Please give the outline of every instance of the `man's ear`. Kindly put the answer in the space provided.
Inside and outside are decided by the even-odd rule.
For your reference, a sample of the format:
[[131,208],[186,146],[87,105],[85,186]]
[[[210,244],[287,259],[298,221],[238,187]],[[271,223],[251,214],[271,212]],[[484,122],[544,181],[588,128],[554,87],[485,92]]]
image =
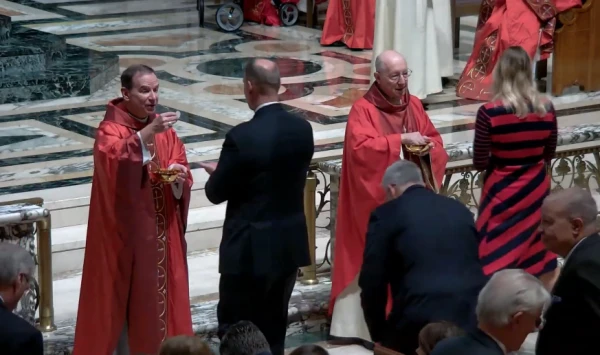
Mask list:
[[573,233],[575,237],[579,236],[583,229],[584,225],[583,220],[580,218],[576,218],[571,221]]
[[121,87],[121,93],[123,98],[127,101],[129,100],[129,90],[126,88],[125,87]]
[[511,323],[517,325],[521,322],[524,314],[524,312],[518,312],[514,314],[513,314],[511,318]]
[[380,73],[376,72],[375,71],[374,76],[375,80],[378,81],[380,80]]

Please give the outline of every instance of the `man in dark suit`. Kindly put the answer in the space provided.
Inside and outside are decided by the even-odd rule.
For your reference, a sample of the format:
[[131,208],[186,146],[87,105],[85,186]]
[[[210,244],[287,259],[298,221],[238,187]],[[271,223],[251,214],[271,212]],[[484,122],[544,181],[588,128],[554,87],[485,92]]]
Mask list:
[[553,302],[545,315],[546,324],[539,334],[536,347],[536,355],[552,355],[556,354],[585,355],[598,353],[598,337],[600,333],[600,236],[598,232],[597,219],[598,211],[596,203],[589,191],[577,187],[557,192],[547,197],[542,206],[542,220],[540,227],[543,242],[547,249],[565,258],[565,262],[557,281],[553,289]]
[[249,320],[259,327],[269,341],[273,355],[283,355],[287,322],[288,305],[299,267],[310,265],[306,223],[303,204],[303,192],[307,174],[314,150],[313,129],[307,121],[286,111],[278,102],[278,92],[280,85],[279,70],[274,62],[264,59],[251,59],[246,66],[244,80],[244,91],[249,107],[256,112],[252,120],[240,124],[229,131],[225,137],[218,165],[204,164],[205,169],[211,175],[205,188],[208,199],[216,204],[228,201],[220,252],[219,271],[221,275],[219,287],[220,299],[217,312],[220,334],[224,332],[228,326],[242,320]]
[[434,347],[431,355],[504,355],[519,350],[529,334],[542,326],[542,312],[550,302],[550,295],[542,283],[536,278],[523,270],[515,269],[507,269],[495,273],[479,294],[476,311],[478,322],[478,328],[470,331],[467,335],[443,340]]
[[[406,160],[400,160],[391,165],[384,174],[383,182],[389,201],[379,207],[372,213],[369,224],[362,268],[359,279],[363,311],[373,341],[391,349],[411,355],[418,346],[418,334],[422,327],[433,321],[450,321],[466,329],[476,325],[474,313],[478,293],[486,282],[478,254],[478,244],[473,216],[465,206],[456,200],[437,194],[425,187],[420,169],[416,164]],[[386,320],[386,306],[388,294],[390,284],[393,303],[391,312]]]
[[4,354],[19,355],[43,355],[43,342],[41,333],[32,325],[12,312],[17,306],[24,293],[29,287],[29,281],[33,272],[35,267],[34,262],[30,254],[24,249],[16,245],[5,243],[0,243],[0,353]]

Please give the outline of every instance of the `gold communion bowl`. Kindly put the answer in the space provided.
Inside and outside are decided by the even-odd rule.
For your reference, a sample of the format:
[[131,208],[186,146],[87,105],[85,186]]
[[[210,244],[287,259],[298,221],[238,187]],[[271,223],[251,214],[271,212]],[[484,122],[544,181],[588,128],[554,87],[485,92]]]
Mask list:
[[430,148],[430,146],[429,144],[426,144],[422,145],[405,145],[405,149],[410,153],[415,154],[422,154],[428,152]]
[[171,169],[158,169],[158,170],[154,172],[154,173],[159,180],[164,183],[171,183],[175,182],[179,173],[180,173],[179,170]]

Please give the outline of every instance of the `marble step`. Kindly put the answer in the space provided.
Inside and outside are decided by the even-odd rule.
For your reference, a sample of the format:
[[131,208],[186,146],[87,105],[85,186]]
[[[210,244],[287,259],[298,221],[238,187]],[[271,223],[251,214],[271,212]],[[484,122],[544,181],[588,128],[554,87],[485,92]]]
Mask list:
[[[44,206],[51,211],[52,224],[53,275],[58,278],[61,274],[77,272],[81,270],[84,257],[90,196],[91,184],[73,186],[0,196],[0,202],[11,201],[39,197],[44,199]],[[217,248],[221,239],[223,222],[225,214],[226,204],[214,205],[207,200],[204,191],[204,186],[208,177],[204,169],[193,169],[192,173],[194,178],[186,238],[188,245],[188,252],[192,254],[200,251]],[[329,206],[327,205],[319,216],[317,224],[322,227],[328,225]],[[329,238],[329,231],[324,228],[318,228],[319,237]],[[316,195],[318,204],[320,195]]]
[[[2,26],[1,30],[4,32],[9,28],[10,38],[5,38],[0,34],[1,41],[0,44],[0,78],[4,79],[4,76],[15,75],[22,75],[30,73],[35,73],[47,70],[51,65],[65,57],[67,48],[66,40],[62,37],[47,33],[42,32],[18,25],[10,23],[10,17],[0,15]],[[5,18],[9,19],[7,26]]]
[[35,30],[12,23],[11,37],[0,44],[0,104],[63,98],[68,97],[88,95],[98,90],[119,74],[119,59],[116,54],[105,52],[100,52],[66,44],[65,39],[60,36]]
[[[202,251],[218,248],[222,235],[222,229],[225,213],[226,204],[190,209],[188,220],[188,225],[186,235],[188,253],[191,254]],[[85,251],[87,224],[83,224],[74,226],[52,229],[52,244],[53,276],[58,277],[62,274],[76,272],[82,270]],[[329,237],[329,231],[325,228],[317,228],[317,238],[327,241]],[[328,209],[323,211],[317,221],[318,226],[325,226],[328,222],[327,218],[329,211]]]
[[[209,301],[216,301],[218,298],[218,283],[219,279],[218,266],[218,251],[214,250],[194,253],[188,256],[189,285],[190,298],[194,304]],[[57,324],[62,324],[73,322],[76,316],[80,291],[81,277],[81,273],[79,272],[59,277],[55,277],[53,282],[54,308],[55,320]],[[316,253],[317,265],[323,264],[321,270],[326,271],[328,268],[328,264],[323,262],[326,257],[327,238],[318,238],[316,245]]]

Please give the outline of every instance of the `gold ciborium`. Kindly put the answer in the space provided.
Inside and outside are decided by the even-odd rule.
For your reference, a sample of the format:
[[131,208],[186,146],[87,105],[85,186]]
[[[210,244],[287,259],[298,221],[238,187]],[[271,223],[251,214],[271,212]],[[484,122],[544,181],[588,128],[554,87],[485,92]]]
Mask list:
[[422,155],[427,153],[430,149],[431,148],[429,144],[424,144],[420,145],[405,145],[405,148],[407,152],[417,155]]
[[156,180],[165,184],[171,184],[176,181],[178,176],[181,172],[176,169],[170,169],[160,168],[156,162],[152,161],[148,163],[150,175]]

